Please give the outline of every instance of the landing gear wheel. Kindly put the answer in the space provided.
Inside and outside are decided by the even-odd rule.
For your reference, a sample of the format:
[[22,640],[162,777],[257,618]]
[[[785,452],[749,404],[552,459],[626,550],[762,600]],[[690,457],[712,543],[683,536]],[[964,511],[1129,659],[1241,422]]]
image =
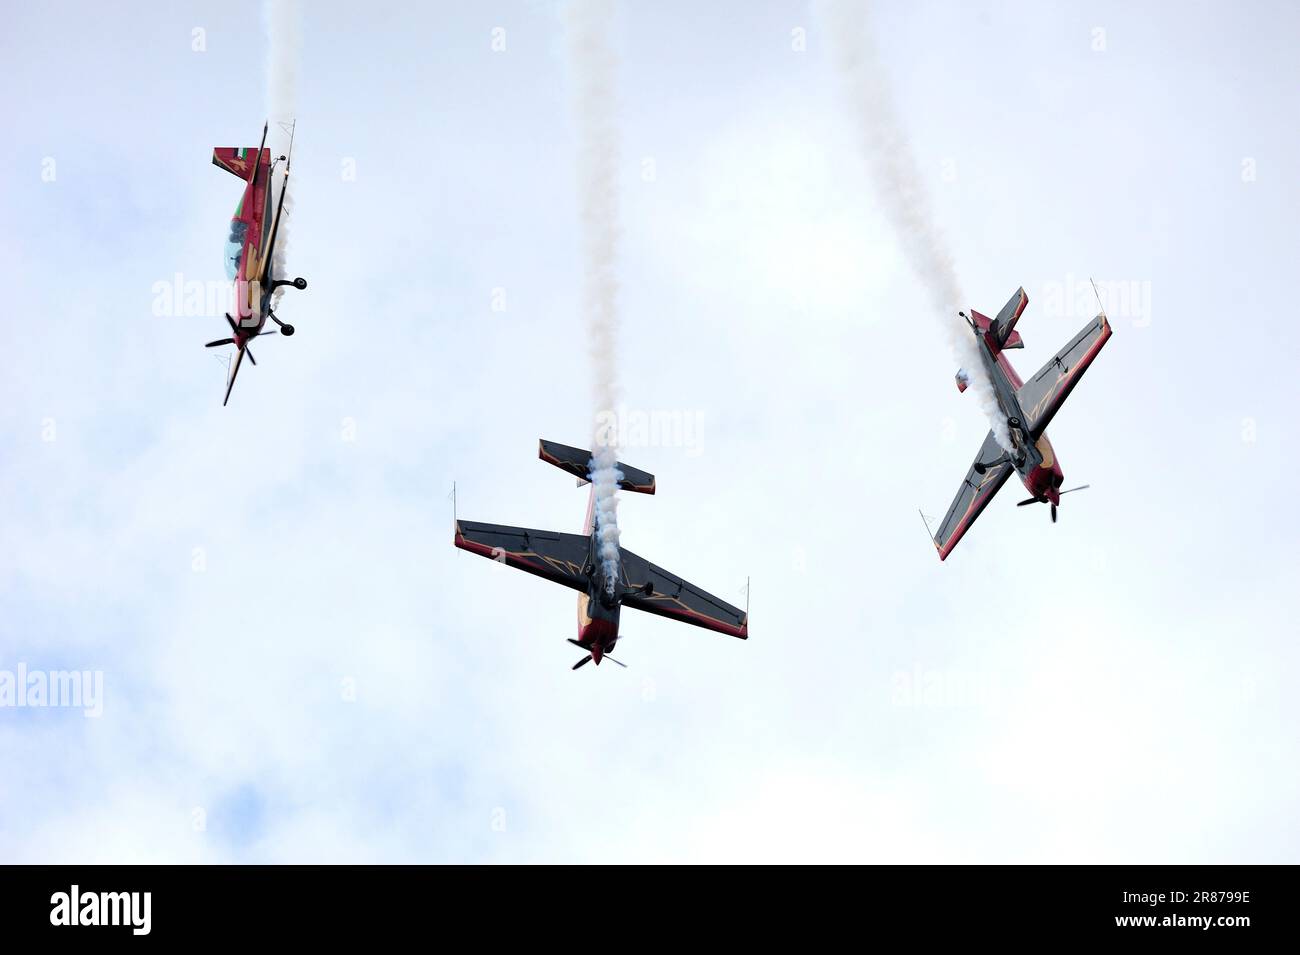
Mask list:
[[299,290],[305,290],[307,287],[307,283],[305,279],[301,277],[298,277],[293,280],[294,287]]
[[986,468],[984,464],[980,463],[976,463],[973,467],[976,473],[982,475],[986,472]]
[[1017,429],[1021,428],[1021,422],[1019,418],[1012,416],[1007,419],[1007,423],[1010,428]]
[[281,334],[286,337],[290,337],[294,335],[295,329],[293,325],[289,324],[285,324],[281,326]]

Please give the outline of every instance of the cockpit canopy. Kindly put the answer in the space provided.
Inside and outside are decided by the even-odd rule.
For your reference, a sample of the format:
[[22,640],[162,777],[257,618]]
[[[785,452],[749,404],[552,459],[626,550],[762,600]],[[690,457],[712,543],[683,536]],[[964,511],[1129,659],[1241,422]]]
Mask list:
[[225,248],[225,262],[227,277],[232,281],[236,279],[238,275],[245,247],[244,243],[248,228],[248,223],[239,219],[232,219],[230,232]]

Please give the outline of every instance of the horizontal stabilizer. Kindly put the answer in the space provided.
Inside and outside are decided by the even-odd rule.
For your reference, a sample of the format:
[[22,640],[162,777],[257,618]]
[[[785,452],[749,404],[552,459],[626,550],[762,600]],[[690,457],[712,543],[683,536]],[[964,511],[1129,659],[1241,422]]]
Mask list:
[[[591,451],[572,447],[542,439],[539,443],[539,458],[557,467],[578,478],[581,483],[589,480],[592,460]],[[617,466],[622,475],[618,486],[625,491],[650,494],[655,494],[655,478],[652,474],[619,462]]]

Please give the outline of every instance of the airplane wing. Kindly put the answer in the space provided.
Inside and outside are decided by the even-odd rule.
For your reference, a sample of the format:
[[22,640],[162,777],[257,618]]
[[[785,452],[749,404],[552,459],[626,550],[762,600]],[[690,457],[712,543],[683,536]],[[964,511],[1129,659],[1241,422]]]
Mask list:
[[273,205],[272,200],[274,180],[269,178],[266,190],[266,203],[263,221],[262,251],[259,266],[259,282],[266,284],[276,278],[269,273],[274,261],[274,252],[286,194],[287,194],[287,174],[282,180],[278,200]]
[[642,588],[649,582],[653,589],[651,595],[637,594],[623,598],[623,603],[628,606],[747,640],[747,613],[698,588],[686,581],[625,549],[620,549],[627,587]]
[[1027,380],[1018,392],[1018,400],[1024,411],[1026,423],[1035,439],[1040,436],[1084,373],[1111,335],[1111,328],[1104,313],[1095,318],[1031,378]]
[[246,347],[237,347],[237,350],[230,366],[228,373],[228,378],[227,389],[223,401],[223,407],[227,405],[244,356],[246,351]]
[[[266,189],[266,204],[263,222],[264,228],[262,246],[265,250],[262,257],[259,279],[264,285],[276,279],[269,273],[274,263],[274,252],[288,188],[293,146],[293,138],[296,125],[296,120],[288,128],[290,140],[285,160],[279,195],[272,212],[272,199],[274,192],[274,178],[268,178]],[[286,124],[280,123],[281,130],[286,129]]]
[[455,546],[577,590],[585,590],[587,581],[582,571],[588,557],[590,541],[586,535],[568,534],[532,529],[457,520],[455,530]]
[[[972,465],[933,539],[941,560],[946,559],[961,538],[1014,471],[1014,466],[1008,462],[990,468],[981,476]],[[980,463],[994,460],[1004,453],[991,430],[986,437],[975,460]]]

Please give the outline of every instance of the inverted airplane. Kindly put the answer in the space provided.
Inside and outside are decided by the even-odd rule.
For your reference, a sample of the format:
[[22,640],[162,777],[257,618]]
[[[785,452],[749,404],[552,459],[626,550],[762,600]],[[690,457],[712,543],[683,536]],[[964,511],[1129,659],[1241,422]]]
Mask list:
[[[993,320],[972,309],[971,316],[961,313],[977,339],[982,365],[990,380],[1001,412],[1005,417],[1013,449],[1004,451],[991,429],[937,532],[932,538],[941,560],[946,558],[1012,473],[1017,473],[1031,496],[1017,506],[1048,502],[1054,524],[1061,495],[1084,488],[1061,489],[1064,479],[1060,463],[1046,434],[1046,428],[1112,333],[1104,309],[1027,382],[1023,382],[1005,355],[1006,350],[1024,347],[1015,326],[1029,301],[1023,287],[1016,292]],[[971,378],[961,369],[957,375],[958,390],[964,392]]]
[[[208,348],[232,344],[238,349],[230,366],[223,406],[227,403],[244,356],[257,365],[248,345],[253,338],[276,334],[263,329],[269,317],[285,337],[293,336],[295,327],[281,321],[272,310],[275,291],[283,285],[305,290],[308,282],[300,277],[288,281],[274,275],[274,253],[287,189],[292,150],[292,132],[288,154],[272,160],[271,151],[265,147],[268,127],[265,123],[260,147],[215,147],[212,162],[245,181],[244,191],[231,222],[225,252],[226,275],[235,285],[235,316],[225,314],[233,336],[206,343]],[[274,199],[273,176],[280,162],[283,166],[278,199]]]
[[[578,636],[568,641],[587,652],[573,667],[574,671],[592,660],[598,665],[603,658],[626,666],[609,655],[619,638],[620,608],[624,605],[746,640],[748,614],[621,547],[611,570],[600,554],[595,524],[596,489],[592,486],[582,535],[455,520],[455,546],[536,575],[580,592],[577,604]],[[540,442],[539,457],[577,478],[579,487],[591,482],[592,452],[544,440]],[[655,494],[655,476],[619,462],[619,487],[626,491]]]

